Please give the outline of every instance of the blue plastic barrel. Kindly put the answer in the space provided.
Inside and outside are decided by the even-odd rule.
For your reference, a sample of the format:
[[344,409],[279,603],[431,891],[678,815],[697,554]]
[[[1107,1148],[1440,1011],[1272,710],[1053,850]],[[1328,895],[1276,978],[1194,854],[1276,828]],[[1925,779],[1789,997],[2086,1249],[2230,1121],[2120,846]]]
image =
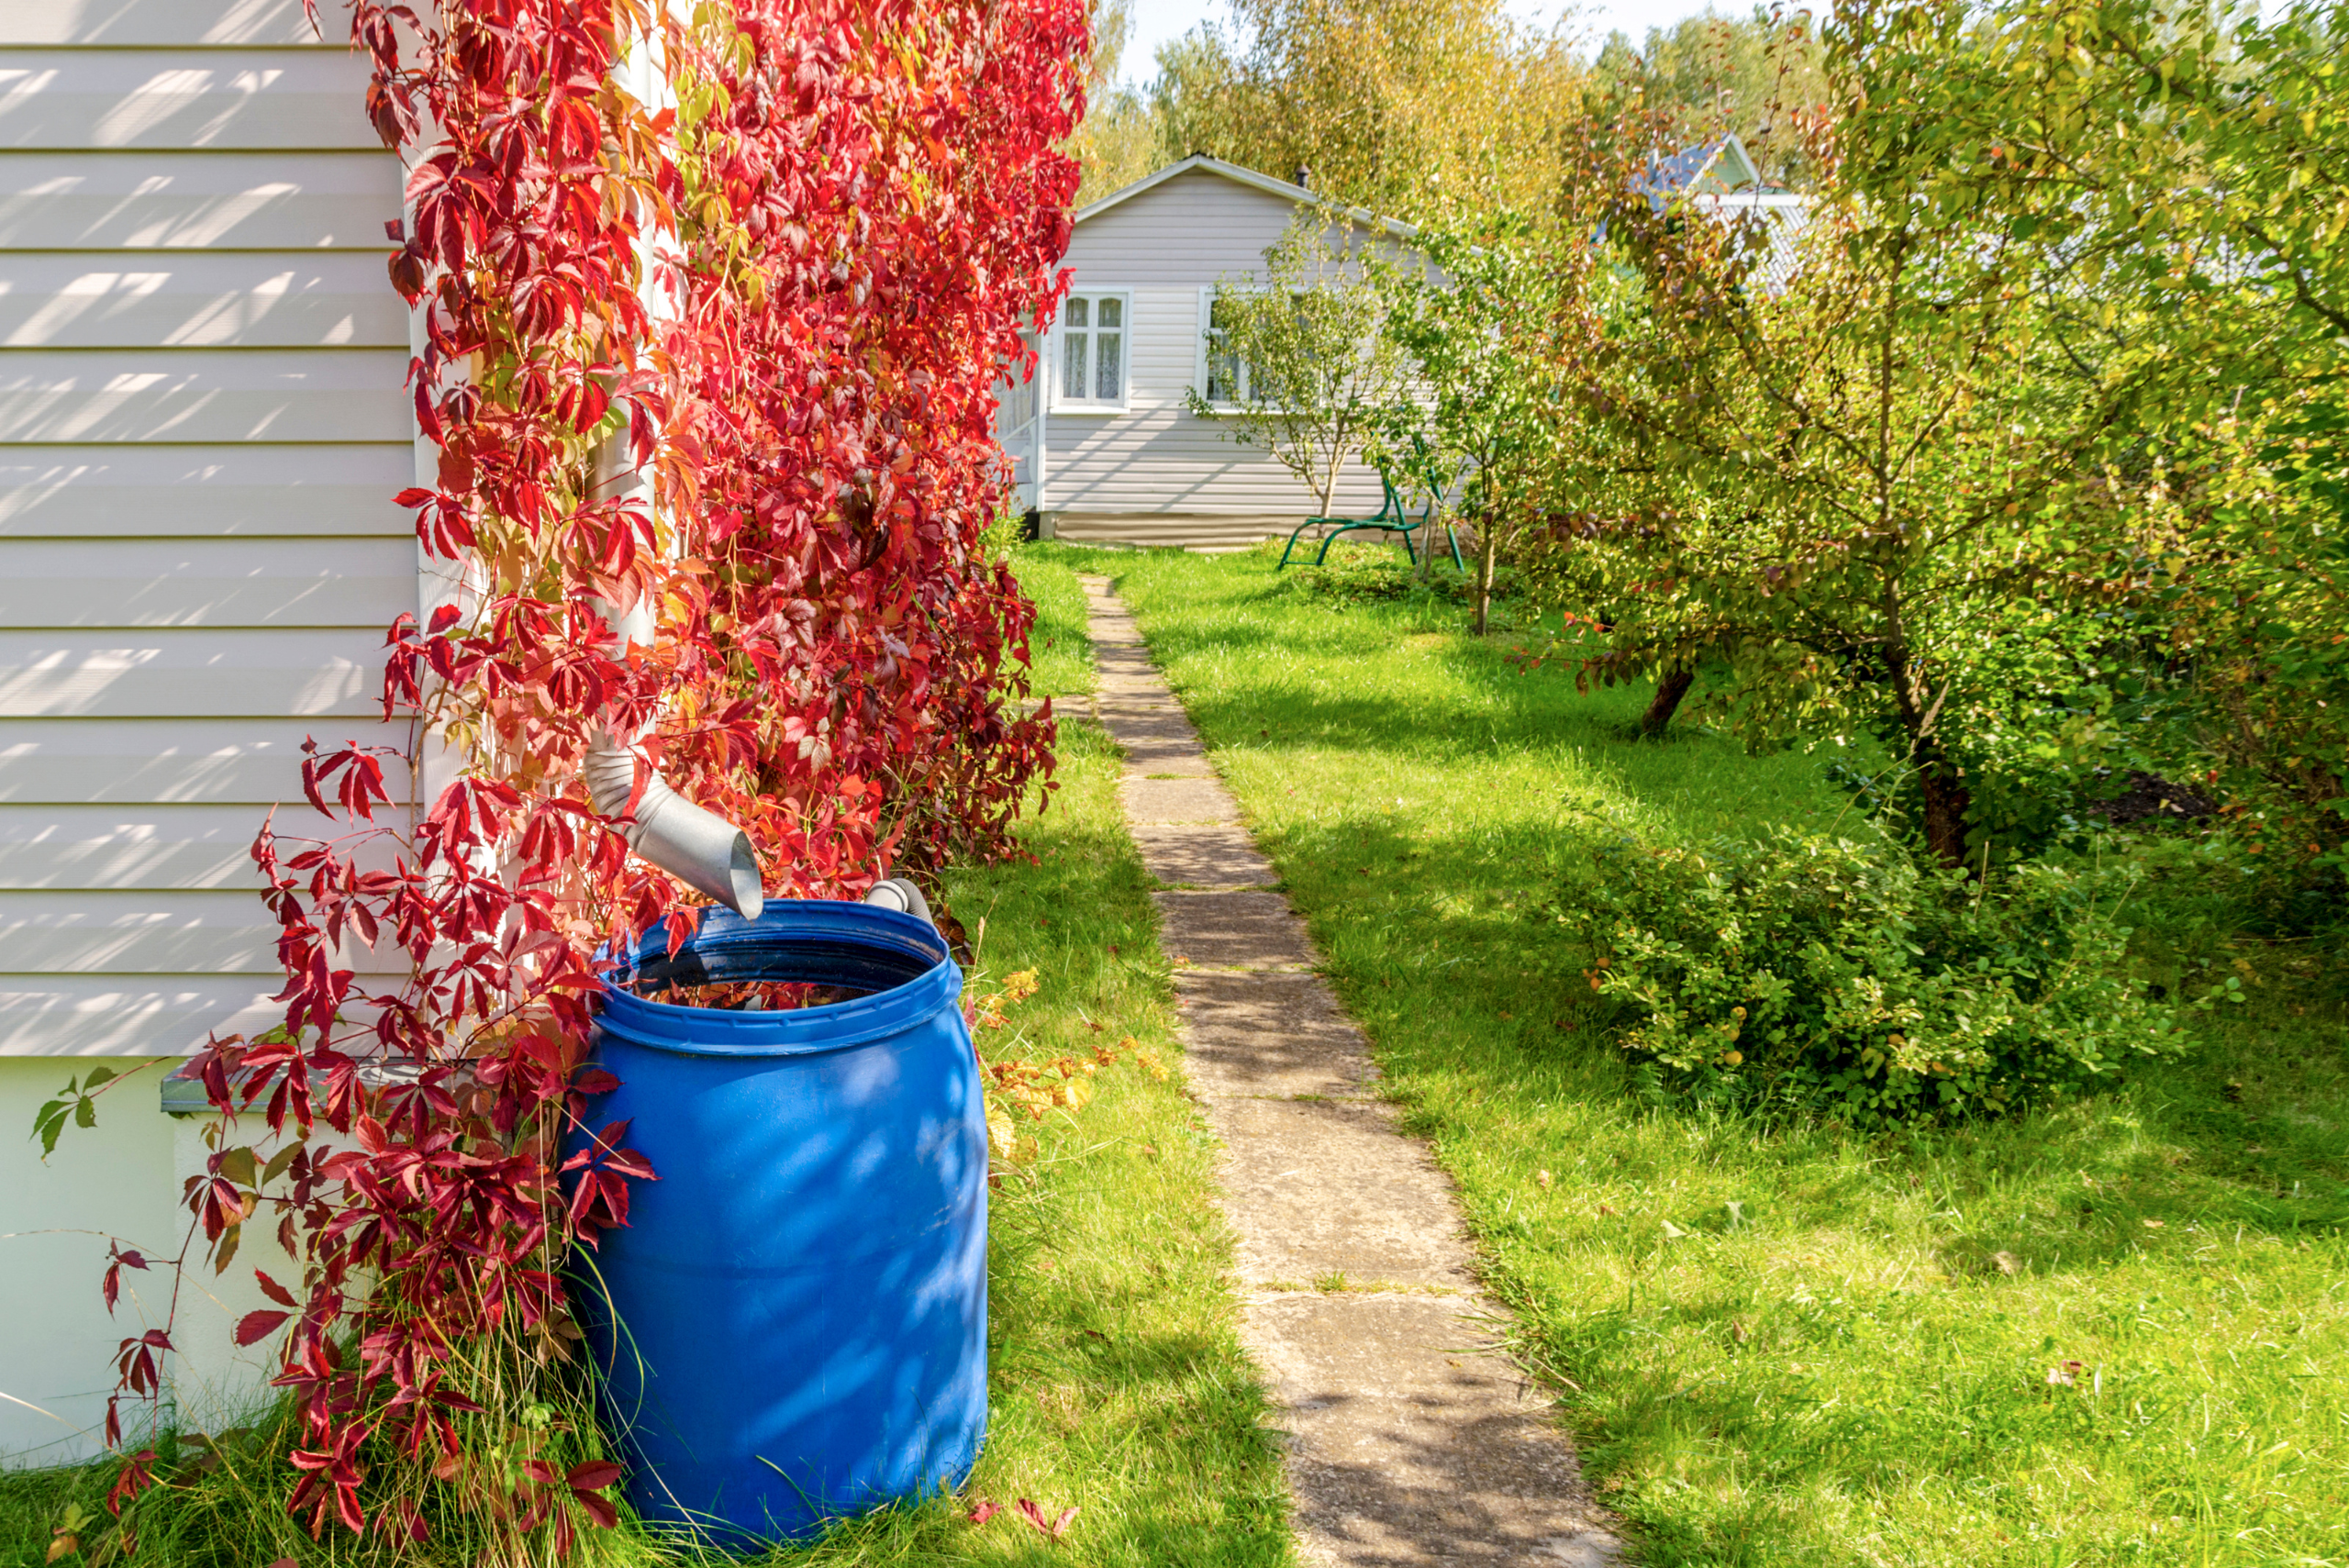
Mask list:
[[588,1129],[622,1118],[659,1179],[632,1184],[629,1226],[607,1231],[573,1273],[573,1294],[600,1373],[601,1412],[629,1469],[626,1495],[642,1518],[731,1546],[809,1534],[826,1519],[961,1484],[977,1456],[985,1430],[986,1130],[976,1062],[958,1004],[963,977],[938,931],[909,914],[857,903],[777,899],[755,921],[712,910],[674,961],[657,926],[637,952],[640,983],[785,979],[865,990],[857,999],[787,1011],[737,1011],[672,1005],[607,984],[595,1052],[621,1085],[589,1107]]

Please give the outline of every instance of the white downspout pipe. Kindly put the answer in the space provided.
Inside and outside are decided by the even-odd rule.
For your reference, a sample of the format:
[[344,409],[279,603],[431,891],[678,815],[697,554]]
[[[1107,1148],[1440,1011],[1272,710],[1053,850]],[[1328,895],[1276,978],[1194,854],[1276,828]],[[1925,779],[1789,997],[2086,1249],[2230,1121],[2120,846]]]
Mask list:
[[[765,903],[761,870],[748,836],[739,827],[682,796],[604,722],[591,732],[580,773],[594,808],[625,840],[633,854],[749,918],[757,918]],[[646,476],[631,463],[629,421],[625,419],[596,452],[596,495],[640,502],[650,515],[653,499]],[[620,69],[623,83],[644,104],[673,98],[659,59],[657,38],[634,39]],[[657,284],[661,242],[670,236],[639,233],[640,292],[649,317],[674,316],[674,304]],[[655,637],[655,619],[649,601],[622,608],[596,601],[596,606],[625,649],[631,642],[650,648]]]
[[[735,825],[682,796],[601,721],[591,734],[580,773],[595,810],[626,840],[634,854],[749,918],[759,917],[764,901],[761,870],[747,835]],[[630,447],[626,420],[597,453],[596,493],[640,499],[650,507],[649,487],[640,471],[623,467]],[[651,646],[656,632],[651,604],[642,600],[622,612],[599,600],[595,605],[623,645]]]

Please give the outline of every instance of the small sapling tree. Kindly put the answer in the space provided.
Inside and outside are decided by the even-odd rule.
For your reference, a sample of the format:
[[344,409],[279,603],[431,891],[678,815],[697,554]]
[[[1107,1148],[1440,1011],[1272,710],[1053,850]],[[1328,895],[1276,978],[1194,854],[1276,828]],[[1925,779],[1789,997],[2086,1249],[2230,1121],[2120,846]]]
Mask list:
[[1220,280],[1213,295],[1206,350],[1206,385],[1189,388],[1186,402],[1196,415],[1219,420],[1230,439],[1264,448],[1314,495],[1319,515],[1328,515],[1343,464],[1363,450],[1383,412],[1404,389],[1404,361],[1394,342],[1380,330],[1383,298],[1364,274],[1362,250],[1349,234],[1332,239],[1330,217],[1308,208],[1267,251],[1261,277]]
[[[1563,303],[1580,289],[1591,261],[1586,244],[1543,244],[1532,221],[1506,211],[1470,228],[1424,228],[1415,241],[1427,264],[1383,262],[1373,267],[1386,336],[1412,370],[1412,409],[1426,430],[1416,445],[1465,465],[1464,513],[1473,520],[1476,543],[1475,628],[1486,634],[1497,569],[1513,539],[1537,512],[1536,491],[1573,426],[1562,417],[1564,368],[1554,341]],[[1416,423],[1408,412],[1397,422],[1408,428]]]

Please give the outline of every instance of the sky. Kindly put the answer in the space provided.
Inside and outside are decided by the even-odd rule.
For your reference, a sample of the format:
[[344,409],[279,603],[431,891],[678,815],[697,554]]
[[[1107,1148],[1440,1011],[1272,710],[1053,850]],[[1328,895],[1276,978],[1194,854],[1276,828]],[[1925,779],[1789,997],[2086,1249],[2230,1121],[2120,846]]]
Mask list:
[[[1228,19],[1221,0],[1133,0],[1134,31],[1121,61],[1121,71],[1130,83],[1139,85],[1154,73],[1154,50],[1207,19]],[[1621,29],[1636,41],[1643,39],[1650,26],[1665,26],[1708,8],[1704,0],[1586,0],[1572,6],[1578,28],[1587,33],[1594,45],[1611,30]],[[1542,25],[1553,22],[1567,6],[1559,0],[1507,0],[1509,12],[1523,21]],[[1716,8],[1741,15],[1746,6],[1733,0]]]

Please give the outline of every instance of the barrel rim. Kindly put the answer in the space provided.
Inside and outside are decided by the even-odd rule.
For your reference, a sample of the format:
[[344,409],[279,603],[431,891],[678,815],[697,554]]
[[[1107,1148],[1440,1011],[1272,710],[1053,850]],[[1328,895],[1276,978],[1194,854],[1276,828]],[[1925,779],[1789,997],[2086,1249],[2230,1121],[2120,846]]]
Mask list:
[[[633,1045],[679,1055],[735,1058],[815,1055],[852,1049],[892,1037],[926,1023],[959,997],[963,978],[942,935],[927,922],[902,911],[850,901],[807,899],[772,899],[754,921],[725,910],[706,909],[687,947],[744,945],[753,931],[781,928],[863,940],[863,944],[937,958],[928,970],[902,984],[852,1000],[786,1011],[753,1012],[693,1006],[639,996],[614,984],[607,974],[599,978],[598,1029]],[[630,962],[609,973],[626,973],[645,952],[666,950],[665,919],[649,928],[630,953]]]

